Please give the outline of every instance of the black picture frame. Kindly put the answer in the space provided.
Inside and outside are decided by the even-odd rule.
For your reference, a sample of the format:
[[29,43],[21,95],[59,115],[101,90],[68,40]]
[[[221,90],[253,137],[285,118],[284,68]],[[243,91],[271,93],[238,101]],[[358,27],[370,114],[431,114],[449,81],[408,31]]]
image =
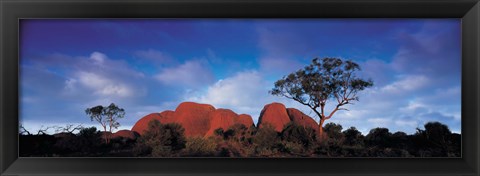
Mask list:
[[[0,64],[0,175],[457,175],[470,176],[479,175],[480,143],[479,137],[480,87],[480,0],[314,0],[178,0],[141,1],[129,0],[123,1],[111,0],[0,0],[1,39],[0,48],[1,57]],[[18,158],[18,57],[18,44],[19,22],[20,18],[462,18],[462,158],[284,158],[169,158]]]

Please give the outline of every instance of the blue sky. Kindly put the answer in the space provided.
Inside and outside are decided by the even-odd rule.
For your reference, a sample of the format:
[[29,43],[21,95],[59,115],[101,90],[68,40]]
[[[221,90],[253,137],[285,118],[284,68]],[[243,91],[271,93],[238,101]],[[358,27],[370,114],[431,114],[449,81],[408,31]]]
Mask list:
[[[453,132],[460,132],[461,110],[461,32],[459,19],[257,19],[199,19],[89,20],[29,19],[20,21],[20,121],[27,129],[34,131],[43,126],[72,124],[95,125],[84,113],[84,109],[97,105],[107,105],[113,102],[126,109],[126,118],[122,119],[120,129],[130,129],[137,120],[150,113],[174,109],[180,102],[189,101],[212,104],[217,108],[229,108],[238,113],[250,113],[256,123],[263,105],[273,102],[282,102],[288,107],[295,107],[307,114],[314,115],[309,109],[289,99],[268,95],[274,81],[291,72],[304,67],[315,57],[338,57],[352,60],[360,64],[362,69],[358,76],[372,79],[376,85],[359,94],[360,101],[347,107],[350,111],[341,111],[328,121],[342,124],[345,129],[353,125],[364,133],[375,127],[388,127],[392,132],[401,131],[412,133],[427,121],[438,121],[448,125]],[[333,109],[334,104],[329,104],[326,109]]]

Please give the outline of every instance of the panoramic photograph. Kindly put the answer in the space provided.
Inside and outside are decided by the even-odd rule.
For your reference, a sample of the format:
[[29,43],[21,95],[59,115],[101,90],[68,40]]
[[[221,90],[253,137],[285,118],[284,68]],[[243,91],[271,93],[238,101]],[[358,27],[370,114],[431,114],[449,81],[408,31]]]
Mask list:
[[196,157],[269,158],[331,158],[354,157],[371,158],[462,157],[461,96],[461,19],[20,19],[19,24],[19,157],[155,157],[159,158]]

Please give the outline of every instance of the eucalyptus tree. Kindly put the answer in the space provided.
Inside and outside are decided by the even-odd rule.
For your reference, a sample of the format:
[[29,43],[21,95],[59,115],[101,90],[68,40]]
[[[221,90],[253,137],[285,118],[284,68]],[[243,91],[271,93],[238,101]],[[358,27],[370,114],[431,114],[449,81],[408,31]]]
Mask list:
[[90,117],[91,121],[95,121],[97,122],[102,126],[104,133],[103,137],[104,137],[106,143],[110,142],[109,141],[110,135],[107,134],[107,129],[108,127],[108,132],[112,133],[112,129],[116,129],[121,125],[118,121],[119,119],[124,118],[125,114],[125,110],[124,109],[119,107],[113,103],[109,104],[111,105],[105,107],[101,105],[96,106],[89,108],[85,109],[86,114]]
[[[344,110],[348,110],[345,105],[348,105],[355,101],[359,101],[358,93],[367,88],[373,86],[373,81],[360,78],[355,73],[360,70],[359,64],[349,60],[344,61],[344,60],[337,58],[325,58],[321,59],[315,58],[310,65],[307,66],[282,78],[274,83],[274,88],[269,92],[273,95],[285,97],[296,101],[312,109],[319,118],[319,131],[320,137],[324,138],[323,127],[324,121],[330,119],[337,111]],[[328,102],[335,105],[329,113],[325,108]]]

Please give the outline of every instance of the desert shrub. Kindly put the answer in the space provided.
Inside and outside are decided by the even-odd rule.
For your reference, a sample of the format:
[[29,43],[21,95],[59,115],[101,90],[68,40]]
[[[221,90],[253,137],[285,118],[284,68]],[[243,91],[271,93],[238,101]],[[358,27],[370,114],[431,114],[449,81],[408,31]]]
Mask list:
[[[297,144],[303,149],[297,152],[303,152],[308,151],[314,148],[318,142],[318,138],[317,134],[315,130],[309,127],[305,127],[294,123],[288,123],[284,129],[281,133],[281,139],[287,143],[283,143],[291,147],[285,147],[294,149],[293,144]],[[293,150],[288,150],[291,151],[295,151]]]
[[55,153],[60,156],[76,156],[74,157],[81,156],[103,156],[107,155],[111,148],[110,144],[106,144],[102,141],[102,137],[100,132],[94,127],[88,128],[82,128],[78,134],[68,133],[64,133],[56,134],[56,142],[54,146],[55,148]]
[[220,128],[215,131],[217,138],[216,137],[217,146],[217,150],[220,151],[217,156],[224,157],[241,157],[254,156],[255,151],[255,147],[253,145],[253,137],[256,132],[256,128],[252,126],[248,128],[242,124],[235,124],[226,130]]
[[440,156],[444,157],[449,156],[460,156],[460,147],[461,145],[459,141],[455,142],[451,139],[453,135],[447,126],[438,122],[429,122],[424,125],[425,130],[417,129],[417,132],[412,136],[412,140],[415,146],[415,150],[418,150],[417,155],[423,157]]
[[100,147],[102,143],[101,135],[94,126],[90,128],[85,128],[81,129],[79,133],[78,133],[74,143],[77,145],[77,150],[82,153],[85,154],[94,154],[98,152]]
[[77,143],[77,138],[79,138],[75,135],[70,133],[65,133],[60,136],[56,137],[56,141],[54,145],[55,150],[56,152],[55,153],[61,156],[66,156],[75,152],[78,152],[80,147]]
[[356,145],[344,145],[343,147],[342,145],[341,154],[339,155],[346,157],[364,157],[368,156],[368,155],[364,146]]
[[187,138],[186,142],[186,146],[183,152],[185,156],[212,156],[216,153],[216,149],[217,145],[215,140],[212,138],[193,137],[191,138]]
[[217,146],[217,150],[220,151],[218,154],[219,157],[245,157],[252,156],[253,151],[251,147],[247,147],[240,142],[239,141],[229,140],[230,141],[226,141],[220,142]]
[[386,148],[391,146],[391,135],[392,135],[387,128],[375,128],[371,130],[370,130],[369,134],[366,135],[365,140],[366,144],[370,147],[375,147]]
[[305,146],[304,146],[300,143],[295,142],[283,141],[278,145],[278,147],[279,151],[285,153],[291,154],[297,156],[303,156],[308,155],[310,154],[305,151],[307,150]]
[[393,133],[391,136],[391,147],[408,150],[411,146],[412,145],[410,139],[409,141],[409,137],[406,133],[398,131],[398,132]]
[[232,129],[235,132],[233,136],[234,140],[244,143],[244,144],[249,143],[251,144],[252,142],[252,138],[255,132],[256,132],[256,128],[252,126],[250,127],[246,127],[245,125],[241,124],[234,124],[233,126],[228,129]]
[[324,131],[327,135],[328,138],[327,139],[326,144],[324,143],[323,145],[327,145],[331,147],[338,147],[342,145],[344,140],[344,135],[342,132],[342,127],[340,124],[336,124],[331,122],[329,123],[327,123],[324,127]]
[[438,122],[429,122],[424,125],[425,129],[425,133],[426,137],[432,146],[441,148],[445,146],[448,146],[451,142],[451,132],[447,126]]
[[161,124],[158,120],[153,120],[148,123],[148,128],[143,135],[137,142],[138,143],[136,147],[137,154],[142,155],[148,153],[152,156],[157,157],[176,156],[177,152],[186,147],[185,146],[186,140],[184,134],[184,129],[181,125],[174,123],[165,124]]
[[262,128],[259,128],[253,137],[252,141],[255,147],[255,152],[260,156],[270,156],[274,155],[277,151],[276,148],[275,148],[279,141],[278,133],[277,133],[272,125],[268,124],[263,124]]
[[362,132],[358,131],[355,127],[350,127],[350,128],[344,131],[343,134],[345,138],[343,144],[349,146],[364,146],[364,136],[360,133]]
[[220,136],[218,137],[224,138],[223,134],[224,132],[223,128],[218,128],[214,130],[214,135],[216,136]]
[[224,140],[235,140],[235,141],[251,143],[252,141],[253,134],[256,132],[255,127],[253,127],[247,128],[245,125],[241,124],[234,124],[234,125],[225,130],[223,128],[219,128],[214,131],[215,136],[217,136],[223,139]]

